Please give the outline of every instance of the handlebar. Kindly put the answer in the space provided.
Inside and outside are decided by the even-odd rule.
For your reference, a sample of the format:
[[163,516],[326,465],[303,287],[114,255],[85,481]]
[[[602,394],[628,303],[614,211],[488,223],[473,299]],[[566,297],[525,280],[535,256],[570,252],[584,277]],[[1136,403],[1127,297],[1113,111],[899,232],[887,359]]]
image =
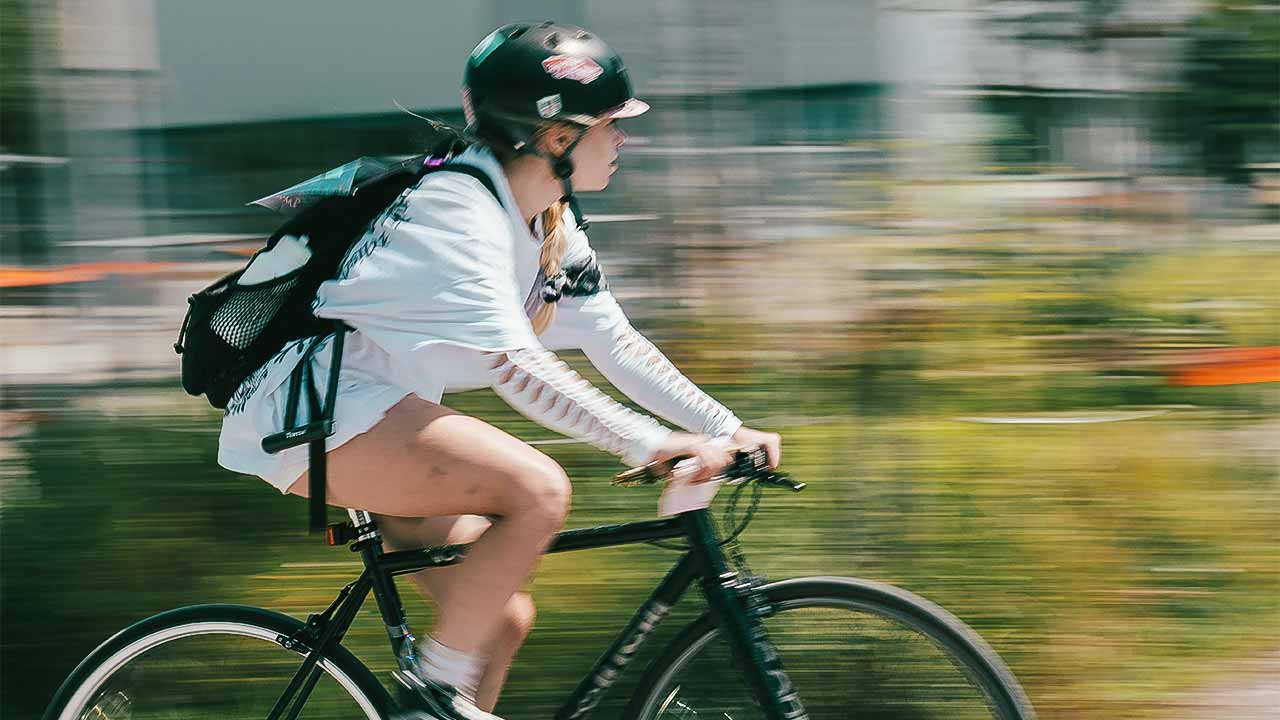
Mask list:
[[[794,492],[802,491],[808,484],[792,480],[788,475],[769,469],[767,451],[761,446],[735,449],[730,463],[716,479],[721,480],[730,485],[749,483],[786,488]],[[686,456],[655,462],[617,474],[612,482],[614,486],[634,487],[668,482],[677,472],[697,470],[696,466],[690,467],[688,463],[697,463]]]

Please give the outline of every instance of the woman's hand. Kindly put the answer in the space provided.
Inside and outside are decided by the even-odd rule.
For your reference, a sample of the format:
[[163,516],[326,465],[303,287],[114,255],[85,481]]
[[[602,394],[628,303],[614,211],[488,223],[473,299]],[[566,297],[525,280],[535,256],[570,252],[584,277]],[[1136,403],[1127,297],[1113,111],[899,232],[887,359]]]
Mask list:
[[676,459],[696,459],[699,465],[698,472],[688,481],[695,484],[708,481],[720,473],[732,461],[732,457],[723,441],[718,442],[704,436],[678,432],[672,432],[656,452],[651,462],[664,462]]
[[781,438],[779,434],[759,431],[743,426],[731,436],[733,444],[740,447],[749,447],[760,446],[765,448],[770,468],[775,469],[780,465],[781,443]]

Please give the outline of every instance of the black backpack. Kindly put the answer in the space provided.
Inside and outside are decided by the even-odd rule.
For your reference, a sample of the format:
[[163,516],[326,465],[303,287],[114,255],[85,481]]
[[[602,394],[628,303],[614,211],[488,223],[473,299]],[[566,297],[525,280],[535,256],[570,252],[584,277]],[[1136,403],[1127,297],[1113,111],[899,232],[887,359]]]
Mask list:
[[[348,189],[320,198],[287,195],[293,188],[269,197],[283,200],[286,207],[306,205],[274,232],[254,258],[271,249],[286,235],[308,236],[311,255],[304,265],[286,274],[254,285],[236,284],[248,265],[223,277],[188,298],[189,307],[174,349],[181,357],[183,390],[194,396],[205,395],[212,406],[223,410],[245,380],[293,340],[312,338],[304,358],[291,377],[284,431],[263,439],[262,448],[270,453],[311,442],[311,528],[318,531],[324,527],[324,439],[333,433],[333,411],[345,324],[315,317],[311,309],[317,289],[324,281],[334,278],[347,251],[405,190],[415,185],[425,174],[444,171],[460,172],[476,178],[497,198],[498,194],[488,175],[474,167],[449,163],[431,154],[393,161],[365,158],[316,178],[326,178],[345,168],[360,167]],[[316,345],[331,334],[336,334],[325,402],[321,406],[311,377],[309,358]],[[295,424],[300,387],[306,386],[311,421],[301,427]],[[450,144],[448,154],[455,152],[460,145]]]

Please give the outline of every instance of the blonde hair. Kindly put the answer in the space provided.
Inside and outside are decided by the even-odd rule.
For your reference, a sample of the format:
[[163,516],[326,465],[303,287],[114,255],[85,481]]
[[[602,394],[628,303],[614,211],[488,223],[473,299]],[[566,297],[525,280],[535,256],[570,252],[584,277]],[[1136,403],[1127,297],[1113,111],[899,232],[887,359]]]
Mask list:
[[[557,201],[541,213],[543,240],[539,260],[543,278],[549,279],[559,273],[567,243],[568,230],[563,219],[568,206],[564,201]],[[556,302],[543,302],[530,320],[536,334],[541,335],[550,325],[554,319],[556,311]],[[557,122],[549,122],[539,127],[533,134],[531,142],[537,144],[547,134],[559,127],[569,127],[569,123]]]
[[[542,213],[543,242],[539,259],[540,267],[544,278],[551,278],[560,272],[561,265],[567,242],[568,230],[563,219],[568,203],[556,201]],[[556,303],[543,302],[530,321],[536,334],[540,335],[549,327],[555,316]]]

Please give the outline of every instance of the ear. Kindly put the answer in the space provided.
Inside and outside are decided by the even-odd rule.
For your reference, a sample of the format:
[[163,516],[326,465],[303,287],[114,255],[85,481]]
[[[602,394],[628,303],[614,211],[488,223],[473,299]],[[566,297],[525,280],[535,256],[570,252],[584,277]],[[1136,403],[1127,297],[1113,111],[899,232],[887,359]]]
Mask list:
[[553,157],[560,157],[573,142],[576,136],[573,129],[561,124],[557,124],[546,131],[538,141],[539,149]]

